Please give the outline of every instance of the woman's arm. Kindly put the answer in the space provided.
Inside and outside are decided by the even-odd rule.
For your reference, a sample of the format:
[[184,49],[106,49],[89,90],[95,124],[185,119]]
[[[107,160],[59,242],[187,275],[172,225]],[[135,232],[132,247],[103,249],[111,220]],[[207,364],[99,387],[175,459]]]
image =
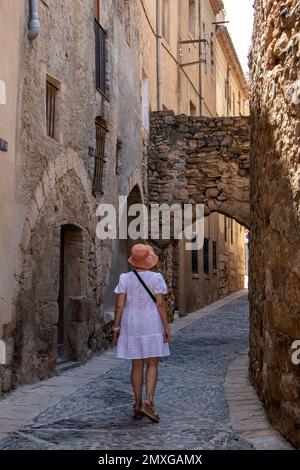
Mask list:
[[120,332],[120,328],[122,312],[126,301],[126,294],[124,293],[119,293],[117,299],[115,308],[114,319],[114,342],[117,343]]
[[164,342],[168,342],[170,338],[170,327],[168,319],[167,310],[165,299],[163,294],[158,294],[154,297],[156,297],[156,304],[164,327]]

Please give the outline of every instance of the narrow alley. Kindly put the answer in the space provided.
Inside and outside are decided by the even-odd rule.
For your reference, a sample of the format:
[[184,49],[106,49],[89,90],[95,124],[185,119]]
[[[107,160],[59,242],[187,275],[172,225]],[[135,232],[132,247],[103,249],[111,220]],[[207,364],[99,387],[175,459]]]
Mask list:
[[[261,460],[261,454],[242,450],[300,450],[300,11],[300,0],[242,0],[243,8],[233,0],[0,0],[0,450],[42,450],[54,458],[73,454],[54,450],[95,450],[79,454],[90,456],[142,450],[188,455],[194,450],[216,451],[224,467],[223,455]],[[14,455],[26,455],[40,460],[40,452],[2,452],[1,466]],[[140,396],[145,365],[147,393]]]
[[[233,368],[227,391],[225,385],[228,368],[247,348],[249,327],[248,322],[248,303],[246,291],[241,291],[176,321],[172,326],[171,357],[161,362],[160,375],[156,396],[156,404],[161,416],[161,422],[155,425],[146,417],[136,422],[131,415],[133,399],[130,382],[130,361],[116,361],[114,349],[94,358],[85,365],[65,372],[61,375],[39,383],[22,387],[0,402],[0,421],[3,434],[0,446],[1,450],[28,449],[105,449],[109,450],[126,449],[185,449],[244,449],[267,448],[288,449],[290,445],[267,423],[252,387],[242,378],[238,377],[239,367]],[[251,436],[251,421],[255,423],[251,439],[246,439],[232,428],[239,411],[246,422],[247,436]],[[237,406],[244,401],[245,408],[242,412]],[[227,402],[234,402],[236,409],[232,409]],[[25,420],[21,426],[22,416]]]

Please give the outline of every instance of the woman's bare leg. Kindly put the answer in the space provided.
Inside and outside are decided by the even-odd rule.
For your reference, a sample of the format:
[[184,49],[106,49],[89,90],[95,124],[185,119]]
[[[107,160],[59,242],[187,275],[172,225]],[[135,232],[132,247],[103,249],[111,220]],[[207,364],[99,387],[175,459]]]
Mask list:
[[132,361],[131,381],[133,389],[135,398],[135,406],[140,406],[142,402],[142,390],[143,386],[144,368],[144,360],[142,359],[136,359]]
[[149,404],[153,405],[154,395],[158,377],[158,368],[159,358],[154,357],[156,358],[147,358],[146,361],[146,402],[149,402]]

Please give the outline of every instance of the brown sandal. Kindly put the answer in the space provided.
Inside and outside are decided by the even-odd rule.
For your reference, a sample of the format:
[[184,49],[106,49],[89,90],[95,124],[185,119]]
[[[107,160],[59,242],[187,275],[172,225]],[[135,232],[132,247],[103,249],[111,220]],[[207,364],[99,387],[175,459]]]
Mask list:
[[147,417],[153,421],[158,423],[160,420],[159,414],[155,411],[153,404],[149,404],[144,401],[141,407],[141,412],[147,416]]
[[139,406],[134,405],[133,407],[134,411],[134,418],[137,419],[141,419],[143,418],[143,414],[141,410],[141,407]]

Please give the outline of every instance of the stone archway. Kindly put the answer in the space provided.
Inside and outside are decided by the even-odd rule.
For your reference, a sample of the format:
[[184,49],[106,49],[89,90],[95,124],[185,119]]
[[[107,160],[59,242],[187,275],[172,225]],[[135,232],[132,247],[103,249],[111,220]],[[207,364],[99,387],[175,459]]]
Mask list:
[[[250,142],[249,119],[245,117],[199,117],[183,115],[177,116],[171,111],[151,113],[151,131],[148,161],[148,181],[149,203],[168,204],[168,206],[185,203],[196,204],[203,204],[205,216],[215,213],[223,214],[248,228],[250,224],[250,191],[249,164]],[[171,311],[178,303],[179,273],[179,261],[178,244],[176,240],[162,241],[154,241],[161,256],[161,268],[164,272],[170,289],[169,304]]]
[[167,203],[196,203],[205,205],[205,216],[215,211],[224,214],[249,228],[250,220],[250,197],[249,158],[250,147],[249,122],[247,117],[213,118],[188,116],[184,115],[175,116],[172,111],[152,113],[148,174],[148,185],[150,202]]
[[[138,185],[135,185],[130,192],[128,196],[127,203],[128,209],[135,204],[142,204],[143,202],[142,195],[140,189]],[[144,240],[140,239],[135,240],[128,237],[126,241],[126,247],[127,259],[130,255],[132,246],[136,244],[137,243],[144,243]],[[128,216],[127,221],[127,228],[128,228],[130,224],[135,217],[133,216]],[[125,244],[124,247],[125,249]]]
[[[139,242],[139,240],[132,240],[127,237],[126,239],[117,239],[113,241],[113,253],[111,267],[103,301],[103,305],[104,319],[105,323],[109,323],[113,318],[115,299],[114,288],[118,282],[119,276],[122,273],[129,270],[128,259],[132,245]],[[132,204],[143,204],[143,194],[141,188],[142,186],[140,181],[138,171],[132,177],[130,177],[127,186],[129,190],[127,197],[127,212],[126,216],[127,220],[127,229],[129,224],[134,217],[128,217],[128,210]]]
[[[69,279],[65,299],[68,316],[68,334],[65,341],[68,353],[66,358],[82,362],[88,357],[90,336],[94,330],[95,318],[94,273],[96,269],[94,261],[89,260],[88,254],[93,248],[93,240],[91,230],[92,216],[82,181],[76,172],[67,169],[62,171],[53,185],[54,190],[50,193],[42,192],[39,201],[38,210],[27,216],[19,252],[19,270],[16,279],[18,283],[15,296],[16,314],[16,324],[14,328],[14,380],[15,384],[26,383],[49,376],[55,371],[57,360],[57,352],[59,309],[60,263],[61,257],[61,226],[70,228],[66,241],[68,261],[68,277],[71,278],[72,264],[70,260],[76,251],[80,259],[76,260],[76,265],[81,270],[75,290],[71,290]],[[30,230],[25,229],[30,223]],[[85,265],[89,261],[89,268]],[[75,192],[70,188],[76,188]]]

